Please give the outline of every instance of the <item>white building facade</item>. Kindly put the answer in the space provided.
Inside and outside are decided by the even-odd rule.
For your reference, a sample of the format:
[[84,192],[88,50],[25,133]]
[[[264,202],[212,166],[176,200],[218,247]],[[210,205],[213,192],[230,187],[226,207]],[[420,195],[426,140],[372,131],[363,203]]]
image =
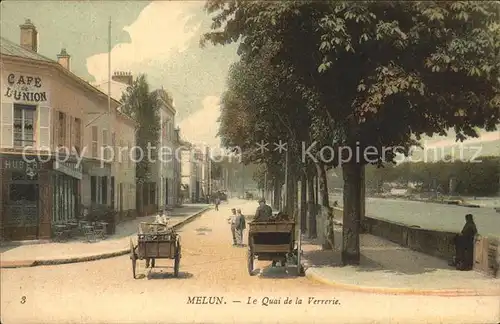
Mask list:
[[176,154],[177,146],[177,135],[175,127],[175,120],[176,110],[175,110],[172,97],[163,89],[159,89],[155,91],[162,104],[159,112],[160,122],[160,131],[157,150],[158,154],[152,174],[153,178],[152,181],[157,182],[157,203],[159,209],[171,208],[178,204],[179,181],[178,158],[178,154]]

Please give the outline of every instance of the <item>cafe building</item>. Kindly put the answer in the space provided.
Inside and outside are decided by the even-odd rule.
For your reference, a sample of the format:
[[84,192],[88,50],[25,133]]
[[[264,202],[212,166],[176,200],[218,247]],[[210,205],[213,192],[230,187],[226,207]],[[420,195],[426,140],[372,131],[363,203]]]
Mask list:
[[[0,232],[2,240],[30,240],[51,238],[54,225],[75,220],[81,216],[81,201],[84,173],[82,158],[85,124],[89,111],[98,111],[107,106],[107,96],[70,71],[70,56],[63,48],[55,61],[37,53],[37,29],[29,20],[20,26],[20,45],[2,37],[0,47],[1,67],[0,154]],[[97,188],[103,184],[95,184]]]

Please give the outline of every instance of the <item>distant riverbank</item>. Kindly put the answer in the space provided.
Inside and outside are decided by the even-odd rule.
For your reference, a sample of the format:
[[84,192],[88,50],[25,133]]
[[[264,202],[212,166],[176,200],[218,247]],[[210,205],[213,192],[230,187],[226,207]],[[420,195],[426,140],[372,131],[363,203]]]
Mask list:
[[[455,205],[432,203],[421,201],[410,200],[402,198],[383,198],[367,197],[366,204],[366,214],[367,216],[405,224],[409,226],[417,226],[428,229],[455,232],[461,231],[465,221],[464,216],[469,213],[473,214],[477,226],[480,234],[486,236],[493,236],[500,237],[500,214],[496,212],[494,208],[473,208]],[[342,206],[342,196],[337,194],[330,194],[330,204],[337,200]],[[485,199],[492,205],[490,199]]]
[[412,201],[416,201],[425,203],[450,204],[462,206],[467,207],[478,207],[491,208],[500,207],[500,197],[466,197],[448,196],[444,196],[437,198],[425,198],[413,196],[405,196],[389,195],[387,196],[367,196],[367,198],[394,199]]

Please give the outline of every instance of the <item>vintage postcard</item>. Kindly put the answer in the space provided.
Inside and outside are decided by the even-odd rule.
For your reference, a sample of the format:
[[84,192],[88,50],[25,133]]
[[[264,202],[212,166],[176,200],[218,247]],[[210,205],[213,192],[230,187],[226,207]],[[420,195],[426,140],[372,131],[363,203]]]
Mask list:
[[172,1],[91,1],[7,0],[0,3],[1,106],[0,115],[0,321],[4,324],[51,323],[204,323],[405,323],[500,323],[500,130],[500,1],[247,1],[225,0]]

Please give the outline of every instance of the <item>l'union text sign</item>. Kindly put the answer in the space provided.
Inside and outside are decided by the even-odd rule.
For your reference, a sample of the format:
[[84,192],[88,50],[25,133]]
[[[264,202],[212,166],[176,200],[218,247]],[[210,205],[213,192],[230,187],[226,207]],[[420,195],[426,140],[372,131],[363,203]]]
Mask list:
[[36,103],[43,102],[47,102],[47,95],[45,90],[43,86],[43,79],[39,76],[27,75],[23,74],[9,73],[7,75],[7,79],[5,83],[6,87],[5,88],[4,96],[12,100],[17,101]]

